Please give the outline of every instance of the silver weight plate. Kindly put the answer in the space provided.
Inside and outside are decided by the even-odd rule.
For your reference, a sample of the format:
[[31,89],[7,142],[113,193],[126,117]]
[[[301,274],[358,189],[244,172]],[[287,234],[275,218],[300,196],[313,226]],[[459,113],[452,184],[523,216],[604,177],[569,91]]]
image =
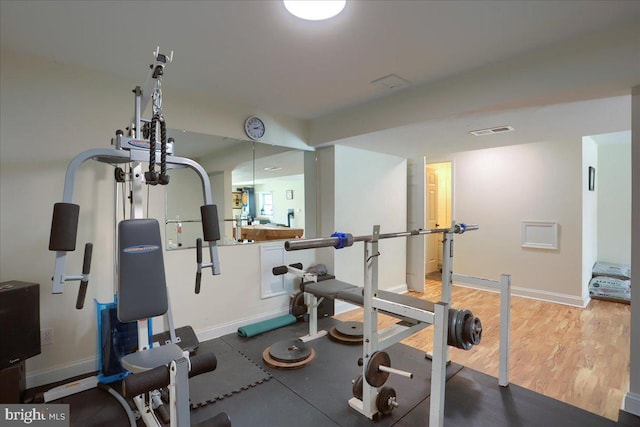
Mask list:
[[350,337],[363,337],[363,323],[355,321],[350,321],[348,322],[344,322],[340,323],[335,327],[337,331],[341,334]]

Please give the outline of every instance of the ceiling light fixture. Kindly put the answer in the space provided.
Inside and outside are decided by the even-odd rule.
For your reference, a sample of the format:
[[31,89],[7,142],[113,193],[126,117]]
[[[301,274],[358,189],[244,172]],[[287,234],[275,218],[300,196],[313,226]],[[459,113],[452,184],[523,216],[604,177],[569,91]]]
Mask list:
[[295,16],[307,20],[325,20],[333,17],[339,14],[344,8],[347,0],[283,0],[284,5],[289,12]]

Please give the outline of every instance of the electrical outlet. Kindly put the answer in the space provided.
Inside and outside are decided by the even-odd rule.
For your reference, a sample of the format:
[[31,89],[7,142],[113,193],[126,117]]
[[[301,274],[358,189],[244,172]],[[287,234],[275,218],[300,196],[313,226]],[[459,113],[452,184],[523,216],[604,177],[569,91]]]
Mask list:
[[53,344],[54,340],[53,332],[53,328],[47,328],[41,330],[41,345],[49,345]]

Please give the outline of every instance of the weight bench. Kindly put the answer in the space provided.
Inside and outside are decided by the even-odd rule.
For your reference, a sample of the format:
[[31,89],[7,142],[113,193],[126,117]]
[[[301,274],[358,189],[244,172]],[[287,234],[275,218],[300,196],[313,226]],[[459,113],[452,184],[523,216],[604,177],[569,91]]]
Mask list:
[[[317,331],[317,308],[324,298],[344,301],[362,307],[364,306],[364,288],[333,279],[316,282],[309,282],[300,284],[300,290],[308,296],[308,301],[310,329],[308,335],[299,339],[306,342],[326,335],[326,331]],[[379,310],[379,312],[400,319],[398,323],[387,329],[383,336],[387,337],[384,345],[385,337],[381,348],[385,348],[405,338],[430,325],[407,316],[403,316],[396,313]],[[434,312],[434,305],[431,301],[422,300],[388,291],[378,290],[377,294],[379,298],[409,307],[419,311]],[[398,334],[402,334],[402,338],[398,338]]]

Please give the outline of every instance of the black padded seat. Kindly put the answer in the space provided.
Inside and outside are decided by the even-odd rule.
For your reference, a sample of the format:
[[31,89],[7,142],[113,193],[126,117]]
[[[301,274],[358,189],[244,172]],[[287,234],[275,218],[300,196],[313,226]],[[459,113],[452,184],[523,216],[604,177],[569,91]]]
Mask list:
[[139,351],[125,355],[121,359],[121,363],[124,368],[132,373],[139,373],[164,365],[169,365],[172,361],[183,357],[183,350],[176,344],[169,344],[151,348],[143,351]]
[[303,291],[307,292],[319,297],[334,299],[338,298],[338,293],[351,289],[358,289],[358,287],[335,279],[325,280],[317,283],[311,282],[305,283]]
[[[364,288],[339,281],[339,280],[332,279],[315,283],[311,282],[306,283],[302,289],[304,292],[308,292],[318,297],[342,300],[355,305],[364,306]],[[415,308],[423,311],[434,312],[434,304],[433,302],[409,296],[382,290],[378,290],[377,296],[382,299]],[[384,312],[387,314],[397,317],[397,315]]]
[[364,295],[363,297],[364,288],[360,287],[355,287],[355,285],[352,289],[348,289],[341,291],[337,294],[336,298],[356,305],[363,306],[364,302]]

